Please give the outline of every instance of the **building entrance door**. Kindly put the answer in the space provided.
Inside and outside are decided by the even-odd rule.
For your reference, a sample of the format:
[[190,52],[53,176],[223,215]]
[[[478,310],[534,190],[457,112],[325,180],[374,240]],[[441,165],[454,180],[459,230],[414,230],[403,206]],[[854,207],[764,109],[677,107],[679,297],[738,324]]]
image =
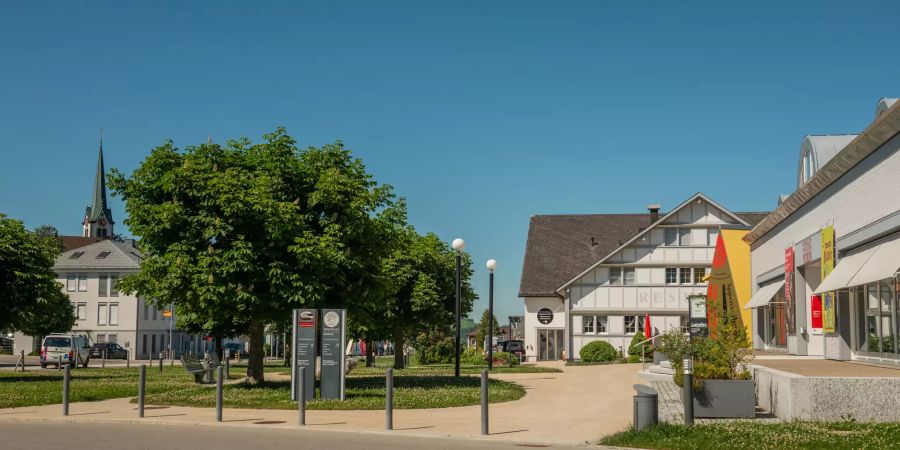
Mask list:
[[561,359],[564,348],[564,329],[539,329],[538,356],[538,360],[557,360]]

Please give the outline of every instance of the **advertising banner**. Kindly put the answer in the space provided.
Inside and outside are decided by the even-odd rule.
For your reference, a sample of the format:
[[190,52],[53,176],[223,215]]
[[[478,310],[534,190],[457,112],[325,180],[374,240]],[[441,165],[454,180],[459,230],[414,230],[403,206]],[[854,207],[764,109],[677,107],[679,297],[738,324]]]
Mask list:
[[[834,246],[834,229],[833,225],[829,225],[821,230],[821,246],[822,250],[821,265],[821,280],[824,281],[830,274],[834,268],[835,257]],[[835,302],[835,297],[833,292],[828,292],[823,294],[824,318],[823,331],[826,333],[833,333],[836,331],[835,326],[835,311],[836,307]]]
[[794,290],[794,273],[795,269],[794,262],[794,248],[792,246],[785,249],[785,282],[784,286],[785,302],[785,317],[787,332],[790,336],[796,334],[795,310],[793,290]]
[[708,336],[707,297],[702,295],[696,295],[688,297],[689,303],[689,316],[690,336]]
[[322,309],[322,333],[321,376],[321,384],[320,393],[322,399],[345,399],[345,381],[346,317],[346,309]]
[[317,309],[294,309],[293,314],[293,361],[291,373],[291,384],[292,400],[296,401],[299,397],[299,389],[298,380],[300,367],[305,367],[305,398],[313,401],[315,393],[315,378],[317,339]]
[[811,298],[811,324],[810,328],[811,334],[822,334],[823,325],[822,304],[822,298],[818,295],[813,295]]

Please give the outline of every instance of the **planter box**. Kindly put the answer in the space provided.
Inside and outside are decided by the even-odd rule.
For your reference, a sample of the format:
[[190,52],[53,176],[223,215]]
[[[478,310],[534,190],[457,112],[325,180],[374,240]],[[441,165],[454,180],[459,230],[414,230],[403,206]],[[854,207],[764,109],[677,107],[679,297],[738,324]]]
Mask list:
[[755,380],[704,380],[702,391],[694,391],[694,414],[696,418],[755,418]]
[[653,353],[653,364],[656,365],[660,365],[661,362],[669,360],[669,358],[667,354],[657,351]]

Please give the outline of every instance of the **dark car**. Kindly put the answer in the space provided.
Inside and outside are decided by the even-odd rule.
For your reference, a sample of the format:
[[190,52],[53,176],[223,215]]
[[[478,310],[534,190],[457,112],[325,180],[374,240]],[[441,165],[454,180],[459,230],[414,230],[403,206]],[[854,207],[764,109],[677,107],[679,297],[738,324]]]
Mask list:
[[244,347],[241,343],[227,343],[222,346],[223,350],[230,350],[230,355],[234,358],[242,358],[247,356],[247,353],[244,349]]
[[90,354],[90,358],[103,358],[103,353],[106,349],[106,359],[127,359],[128,355],[127,350],[116,343],[96,343],[91,347]]
[[507,340],[502,343],[502,351],[510,353],[520,358],[524,358],[525,352],[525,348],[523,340]]

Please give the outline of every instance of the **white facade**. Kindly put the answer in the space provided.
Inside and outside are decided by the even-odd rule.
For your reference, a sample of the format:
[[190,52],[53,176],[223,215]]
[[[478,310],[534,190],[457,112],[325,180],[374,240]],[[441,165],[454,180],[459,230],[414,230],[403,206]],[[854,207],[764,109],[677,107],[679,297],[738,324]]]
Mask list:
[[702,196],[695,196],[593,268],[577,278],[566,287],[571,304],[573,357],[577,360],[581,347],[594,340],[605,340],[627,355],[629,344],[638,330],[645,335],[644,324],[645,316],[649,315],[654,334],[685,325],[687,321],[688,297],[693,294],[706,294],[707,286],[703,279],[711,265],[719,229],[724,226],[732,227],[747,225]]
[[[751,241],[752,284],[755,292],[763,285],[785,278],[785,250],[793,247],[795,260],[794,285],[796,332],[787,335],[786,352],[801,355],[816,355],[836,359],[879,357],[886,355],[867,355],[862,349],[866,339],[863,298],[865,286],[854,287],[837,292],[837,333],[823,333],[811,329],[812,297],[820,282],[821,253],[820,231],[829,224],[834,226],[837,263],[843,258],[880,243],[897,238],[900,226],[900,135],[896,134],[900,118],[900,110],[881,111],[884,116],[880,124],[874,124],[833,159],[845,159],[861,154],[862,145],[872,145],[877,147],[841,174],[826,174],[834,179],[776,225]],[[753,313],[753,346],[760,349],[777,347],[765,333],[766,328],[772,325],[764,307]],[[885,329],[896,335],[897,318],[896,311],[888,311]],[[805,182],[816,183],[817,179],[813,177],[799,182],[798,191]],[[805,152],[801,150],[800,172],[802,172]],[[877,141],[879,135],[892,137],[881,142]],[[822,170],[824,163],[820,161],[818,169]],[[896,298],[896,291],[889,294]]]

